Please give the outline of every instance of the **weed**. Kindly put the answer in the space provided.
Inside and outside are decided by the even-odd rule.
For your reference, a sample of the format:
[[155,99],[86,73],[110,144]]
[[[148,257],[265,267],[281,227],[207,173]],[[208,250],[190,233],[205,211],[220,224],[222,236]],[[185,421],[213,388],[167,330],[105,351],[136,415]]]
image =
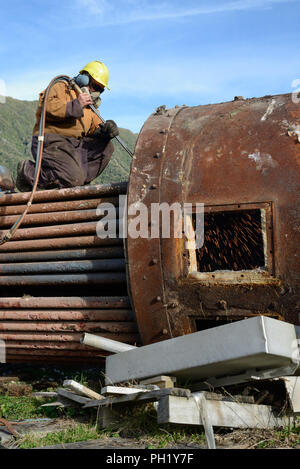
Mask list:
[[149,449],[163,448],[170,447],[175,444],[179,443],[183,444],[192,442],[196,444],[204,444],[205,436],[201,428],[197,431],[191,427],[171,425],[165,425],[163,429],[157,422],[157,415],[153,405],[148,403],[133,407],[129,407],[120,411],[119,418],[113,426],[109,429],[101,430],[100,435],[108,437],[112,437],[117,430],[119,437],[126,438],[132,438],[137,439],[141,442],[146,444]]
[[88,386],[88,379],[86,374],[82,372],[81,373],[75,374],[75,376],[71,379],[73,379],[79,383],[85,386]]
[[39,437],[32,435],[27,435],[18,441],[18,447],[22,449],[27,449],[48,446],[71,443],[82,441],[85,441],[93,439],[98,439],[99,435],[95,428],[85,424],[78,424],[69,428],[53,433],[49,433],[45,436]]
[[45,411],[40,407],[41,401],[31,397],[26,396],[18,397],[4,396],[0,396],[0,409],[1,417],[10,420],[19,420],[31,418],[37,418],[45,416]]

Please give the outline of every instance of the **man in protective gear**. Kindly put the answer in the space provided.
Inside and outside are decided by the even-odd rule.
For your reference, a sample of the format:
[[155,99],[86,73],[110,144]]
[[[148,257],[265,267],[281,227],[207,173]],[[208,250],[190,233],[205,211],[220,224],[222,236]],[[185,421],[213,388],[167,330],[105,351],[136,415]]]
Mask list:
[[[97,108],[101,102],[100,95],[108,86],[108,69],[102,62],[94,61],[86,65],[75,79],[76,83],[81,87],[85,86],[83,93],[78,95],[68,81],[60,81],[51,88],[47,101],[45,130],[42,162],[38,185],[38,189],[64,188],[84,185],[88,184],[101,174],[109,162],[114,150],[111,140],[120,133],[115,122],[109,119],[104,125],[98,116],[88,107],[91,103]],[[23,192],[31,190],[34,183],[35,163],[29,159],[18,163],[16,187]],[[43,102],[44,92],[39,94],[39,103],[36,114],[36,123],[34,127],[31,150],[34,160],[36,160],[38,143],[39,125]]]

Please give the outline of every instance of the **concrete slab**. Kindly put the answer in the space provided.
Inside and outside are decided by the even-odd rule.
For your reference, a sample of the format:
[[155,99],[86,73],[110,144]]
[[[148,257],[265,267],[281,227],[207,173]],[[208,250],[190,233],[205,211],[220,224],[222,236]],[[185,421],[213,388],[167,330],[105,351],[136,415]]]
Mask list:
[[[293,419],[284,415],[280,416],[276,415],[271,406],[240,403],[226,401],[208,400],[205,399],[205,404],[207,417],[213,427],[234,428],[253,428],[270,429],[288,426]],[[158,410],[158,424],[167,423],[190,425],[203,425],[203,410],[197,405],[197,401],[193,398],[196,394],[192,394],[192,398],[184,398],[173,396],[167,396],[159,401]],[[203,393],[197,393],[199,397]]]
[[212,377],[216,377],[241,374],[248,370],[260,371],[288,367],[298,367],[300,359],[299,348],[295,326],[275,319],[259,316],[168,340],[141,347],[125,352],[112,355],[106,358],[106,384],[119,383],[134,380],[139,380],[159,375],[170,375],[180,378],[197,381]]

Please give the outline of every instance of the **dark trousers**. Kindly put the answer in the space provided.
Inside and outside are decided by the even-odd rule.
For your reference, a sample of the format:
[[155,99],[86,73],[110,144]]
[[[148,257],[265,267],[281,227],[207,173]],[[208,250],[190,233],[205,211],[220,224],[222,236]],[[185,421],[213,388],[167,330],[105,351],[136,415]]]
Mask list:
[[[46,134],[44,142],[42,162],[38,185],[38,189],[48,189],[73,187],[88,184],[103,172],[113,154],[114,148],[112,143],[99,137],[84,137],[80,139],[62,136],[58,134]],[[32,186],[34,181],[35,163],[27,159],[24,166],[24,176],[27,182]],[[34,160],[36,160],[37,154],[38,139],[35,135],[32,140],[32,145],[31,149]]]

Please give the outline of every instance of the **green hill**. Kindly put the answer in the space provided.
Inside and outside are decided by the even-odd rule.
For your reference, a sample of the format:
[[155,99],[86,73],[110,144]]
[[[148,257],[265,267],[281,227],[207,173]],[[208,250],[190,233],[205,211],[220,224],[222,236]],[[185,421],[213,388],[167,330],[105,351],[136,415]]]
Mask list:
[[[13,176],[16,176],[17,162],[25,158],[31,158],[31,143],[32,131],[35,120],[35,113],[37,105],[37,101],[22,101],[7,97],[5,104],[0,104],[0,164],[9,168]],[[109,164],[105,170],[95,181],[99,183],[117,182],[127,180],[129,175],[131,160],[130,155],[114,140],[115,151]],[[120,129],[120,136],[132,151],[134,150],[137,135],[126,129]]]

